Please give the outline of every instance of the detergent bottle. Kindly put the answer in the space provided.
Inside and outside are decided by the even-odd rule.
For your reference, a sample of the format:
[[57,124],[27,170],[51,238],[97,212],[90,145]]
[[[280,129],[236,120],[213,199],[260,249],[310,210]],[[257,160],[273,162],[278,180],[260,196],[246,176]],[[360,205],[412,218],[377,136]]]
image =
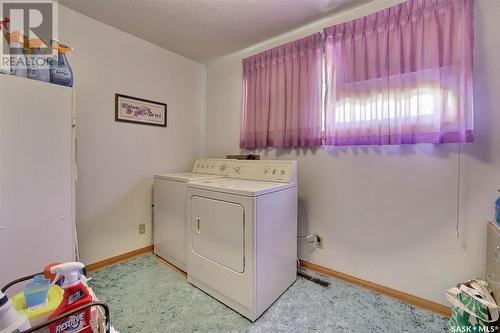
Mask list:
[[[51,268],[51,273],[64,276],[63,293],[63,300],[56,310],[49,316],[49,320],[54,318],[62,314],[72,311],[81,306],[92,302],[92,297],[89,293],[87,287],[82,284],[80,280],[80,270],[84,268],[84,264],[77,262],[70,262],[58,265]],[[50,333],[63,333],[74,332],[91,333],[90,320],[91,312],[89,308],[75,314],[70,315],[53,324],[50,325]]]
[[66,54],[70,52],[71,48],[67,46],[56,41],[54,41],[54,46],[58,51],[57,63],[52,65],[50,71],[50,82],[56,84],[69,87],[73,87],[73,73],[66,56]]
[[14,308],[11,301],[0,290],[0,333],[7,333],[18,332],[26,330],[31,328],[28,318],[26,316],[18,314]]
[[26,77],[28,76],[28,61],[23,49],[24,41],[24,35],[22,31],[16,31],[11,33],[10,34],[10,74],[15,76]]
[[43,55],[41,51],[41,47],[45,44],[42,40],[38,39],[30,39],[29,44],[30,52],[28,58],[28,78],[46,82],[50,82],[49,60],[47,56]]

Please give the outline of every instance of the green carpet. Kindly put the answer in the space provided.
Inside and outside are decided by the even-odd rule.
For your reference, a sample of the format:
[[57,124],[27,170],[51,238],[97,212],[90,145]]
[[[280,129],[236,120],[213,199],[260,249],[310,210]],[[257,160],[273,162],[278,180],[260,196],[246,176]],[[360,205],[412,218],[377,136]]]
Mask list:
[[153,333],[176,332],[358,332],[447,332],[447,319],[438,315],[335,279],[330,279],[331,285],[325,288],[300,277],[254,324],[213,298],[188,283],[184,277],[162,263],[151,253],[97,271],[91,274],[92,279],[90,283],[98,297],[109,305],[111,310],[111,323],[120,333],[137,332]]

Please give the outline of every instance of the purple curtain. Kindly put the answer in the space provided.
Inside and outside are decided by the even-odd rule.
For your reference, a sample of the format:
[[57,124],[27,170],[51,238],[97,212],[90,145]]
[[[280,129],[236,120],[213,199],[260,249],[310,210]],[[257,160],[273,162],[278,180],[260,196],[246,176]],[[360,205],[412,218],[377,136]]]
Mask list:
[[304,147],[321,145],[321,86],[322,50],[323,46],[321,34],[318,33],[307,37],[261,53],[243,60],[242,103],[241,113],[240,148],[279,147]]
[[473,141],[473,84],[472,80],[473,46],[473,0],[409,0],[401,4],[359,19],[325,29],[326,42],[326,68],[325,143],[329,145],[363,145],[468,142]]

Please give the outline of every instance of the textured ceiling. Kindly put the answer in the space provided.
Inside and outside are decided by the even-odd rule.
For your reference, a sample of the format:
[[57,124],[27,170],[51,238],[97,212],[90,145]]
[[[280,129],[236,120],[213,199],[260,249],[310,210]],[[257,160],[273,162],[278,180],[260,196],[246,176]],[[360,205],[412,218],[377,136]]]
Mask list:
[[367,1],[353,0],[60,0],[59,3],[100,21],[201,63],[206,63],[218,57],[234,52],[278,35],[327,15],[343,7],[353,6],[357,3]]

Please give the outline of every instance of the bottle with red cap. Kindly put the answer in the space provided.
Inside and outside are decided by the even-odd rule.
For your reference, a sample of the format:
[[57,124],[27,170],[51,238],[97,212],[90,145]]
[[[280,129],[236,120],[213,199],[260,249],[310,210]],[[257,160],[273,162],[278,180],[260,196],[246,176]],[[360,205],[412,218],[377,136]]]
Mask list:
[[[84,267],[83,263],[75,262],[70,262],[51,267],[51,272],[64,277],[63,290],[63,300],[56,310],[49,316],[49,320],[53,319],[62,314],[73,311],[82,306],[92,302],[92,297],[87,288],[80,280],[80,272]],[[90,318],[91,314],[90,307],[86,309],[70,315],[49,326],[50,333],[68,333],[72,332],[91,333],[92,329],[90,325]]]

